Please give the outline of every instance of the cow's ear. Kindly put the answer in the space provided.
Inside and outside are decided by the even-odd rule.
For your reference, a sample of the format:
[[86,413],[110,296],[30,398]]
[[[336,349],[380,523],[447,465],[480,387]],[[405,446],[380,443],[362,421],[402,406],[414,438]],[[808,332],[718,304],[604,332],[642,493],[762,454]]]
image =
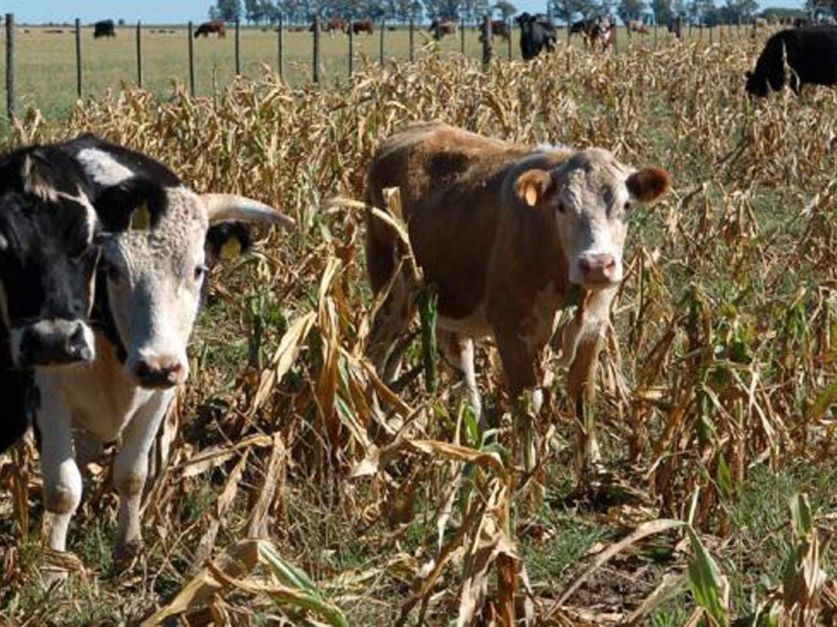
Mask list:
[[223,222],[209,227],[206,238],[206,252],[208,264],[213,265],[221,261],[230,261],[250,249],[252,242],[249,231],[246,225],[240,222]]
[[638,171],[629,176],[626,183],[629,192],[633,198],[640,202],[644,203],[653,202],[668,192],[671,186],[671,178],[668,172],[660,168],[654,167],[649,167]]
[[110,232],[122,232],[129,229],[146,230],[155,226],[166,209],[167,204],[165,190],[156,182],[143,178],[135,177],[103,190],[96,198],[93,203],[104,230]]
[[550,172],[538,169],[533,169],[522,173],[517,179],[515,183],[515,192],[519,200],[526,205],[530,207],[542,206],[545,201],[556,191],[556,185],[554,179]]

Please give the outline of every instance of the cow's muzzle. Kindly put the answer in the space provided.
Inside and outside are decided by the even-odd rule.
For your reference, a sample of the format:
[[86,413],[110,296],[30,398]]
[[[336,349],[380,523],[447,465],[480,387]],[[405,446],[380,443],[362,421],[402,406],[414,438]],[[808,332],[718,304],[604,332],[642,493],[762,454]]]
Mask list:
[[586,287],[590,286],[593,287],[597,286],[610,285],[619,281],[617,274],[618,270],[617,262],[614,256],[608,253],[590,253],[579,256],[578,265],[581,274],[582,284]]
[[51,319],[41,321],[18,329],[13,335],[13,340],[17,344],[12,348],[17,357],[17,365],[21,367],[49,367],[91,362],[95,356],[95,350],[93,344],[93,334],[84,322],[77,320]]
[[138,361],[133,369],[133,374],[139,386],[148,389],[168,389],[177,385],[185,380],[185,370],[183,366],[177,359],[162,357],[148,357]]

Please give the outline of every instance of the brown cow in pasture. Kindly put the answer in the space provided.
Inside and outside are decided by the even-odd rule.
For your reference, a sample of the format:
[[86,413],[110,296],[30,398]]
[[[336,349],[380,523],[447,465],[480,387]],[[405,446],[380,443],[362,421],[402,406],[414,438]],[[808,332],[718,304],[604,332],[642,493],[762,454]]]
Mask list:
[[[501,37],[503,41],[507,42],[510,41],[511,33],[511,29],[509,24],[502,20],[493,20],[490,22],[490,26],[492,37],[497,36]],[[480,31],[479,42],[483,43],[485,37],[483,32],[484,28],[482,24],[478,27]]]
[[371,36],[374,32],[374,22],[370,19],[366,19],[362,20],[357,20],[351,23],[352,34],[358,34],[364,32]]
[[200,24],[194,34],[195,39],[201,36],[206,38],[212,33],[216,34],[218,38],[225,38],[226,34],[226,24],[221,20],[213,20],[211,21]]
[[458,30],[458,26],[455,21],[447,20],[433,20],[428,28],[428,32],[433,34],[434,39],[441,40],[444,36],[457,34]]
[[[577,301],[578,309],[561,330],[561,363],[569,367],[566,387],[583,425],[578,460],[595,463],[599,454],[591,416],[584,417],[584,402],[592,392],[597,359],[610,325],[610,308],[624,275],[623,248],[633,206],[655,201],[670,189],[670,176],[663,170],[653,167],[638,170],[618,162],[610,152],[595,148],[579,151],[565,147],[534,147],[512,144],[438,123],[414,125],[385,141],[375,155],[367,174],[367,204],[385,208],[383,189],[400,187],[401,204],[415,258],[425,280],[438,294],[437,335],[441,354],[463,375],[470,404],[485,425],[475,374],[473,340],[489,336],[496,341],[512,400],[531,390],[536,415],[543,401],[544,372],[541,367],[543,353],[554,333],[558,313]],[[404,348],[399,339],[406,335],[414,312],[415,278],[402,261],[405,249],[393,228],[370,212],[367,217],[366,266],[373,292],[384,300],[374,317],[367,353],[386,382],[397,377]]]

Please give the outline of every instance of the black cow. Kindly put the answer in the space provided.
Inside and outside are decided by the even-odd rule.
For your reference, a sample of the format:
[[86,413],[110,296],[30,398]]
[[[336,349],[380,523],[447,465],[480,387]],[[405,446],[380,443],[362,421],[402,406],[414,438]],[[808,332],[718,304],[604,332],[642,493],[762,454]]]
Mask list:
[[520,46],[523,60],[530,60],[536,57],[545,48],[550,52],[554,51],[554,46],[557,39],[555,27],[552,21],[547,17],[541,14],[533,15],[525,12],[514,19],[521,29]]
[[107,37],[114,37],[116,36],[113,19],[99,21],[94,23],[94,38]]
[[768,95],[769,88],[775,91],[782,89],[786,80],[786,60],[789,67],[789,80],[791,89],[798,94],[804,84],[832,85],[837,84],[837,27],[810,27],[804,28],[783,30],[770,37],[757,61],[755,71],[746,73],[746,91],[753,96],[764,97]]
[[98,255],[95,239],[99,230],[99,222],[92,204],[94,193],[93,186],[79,163],[58,146],[34,146],[12,152],[0,158],[0,400],[0,452],[17,440],[31,422],[36,400],[33,384],[33,369],[88,362],[94,357],[93,333],[87,321],[92,301],[92,281]]

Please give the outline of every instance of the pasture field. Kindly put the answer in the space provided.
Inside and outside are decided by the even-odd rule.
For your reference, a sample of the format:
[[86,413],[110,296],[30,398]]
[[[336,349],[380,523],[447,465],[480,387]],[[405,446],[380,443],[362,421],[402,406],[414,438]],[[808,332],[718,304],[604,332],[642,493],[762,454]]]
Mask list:
[[[70,555],[52,555],[40,548],[41,485],[35,445],[28,440],[0,459],[0,617],[7,623],[114,624],[139,620],[159,608],[187,612],[188,624],[501,624],[512,610],[521,618],[529,606],[538,625],[833,625],[837,601],[834,543],[837,488],[835,425],[837,342],[837,92],[822,88],[752,104],[743,94],[743,74],[764,41],[737,40],[711,46],[696,42],[606,56],[564,48],[531,64],[496,62],[489,67],[454,55],[427,55],[417,64],[370,65],[338,90],[298,87],[256,75],[204,99],[131,90],[87,102],[59,125],[31,112],[12,127],[4,147],[91,131],[159,157],[199,190],[242,192],[280,207],[299,220],[296,233],[264,235],[253,254],[215,271],[191,355],[193,376],[169,422],[181,427],[147,496],[144,517],[145,552],[127,571],[116,573],[109,555],[117,502],[109,484],[108,458],[86,468],[84,501],[69,530]],[[532,478],[520,476],[497,356],[489,344],[479,349],[479,381],[498,428],[495,440],[481,438],[444,368],[438,393],[427,392],[421,376],[396,393],[383,386],[362,358],[372,306],[363,266],[364,168],[382,139],[409,122],[434,118],[508,140],[608,147],[627,163],[661,165],[673,173],[675,190],[662,204],[634,214],[626,252],[626,277],[614,307],[614,322],[599,372],[596,405],[606,466],[583,493],[575,490],[573,425],[560,370],[555,373],[544,417],[537,423],[542,463]],[[53,563],[70,569],[65,591],[40,592],[37,569]],[[419,342],[408,351],[410,366],[422,365]]]
[[[20,111],[32,105],[51,116],[69,114],[76,101],[76,67],[74,30],[72,26],[38,27],[20,26],[17,35],[17,83]],[[82,46],[83,96],[101,97],[109,90],[119,90],[122,84],[135,85],[137,80],[135,29],[131,27],[116,27],[116,39],[92,39],[92,28],[84,27],[81,33]],[[189,74],[187,29],[182,26],[147,26],[142,29],[144,87],[160,98],[170,94],[173,81],[188,87]],[[201,95],[218,95],[234,78],[234,36],[231,28],[225,39],[199,38],[194,41],[196,94]],[[273,29],[241,28],[241,62],[243,76],[261,78],[265,67],[278,69],[278,38]],[[286,29],[284,36],[284,76],[291,84],[302,85],[312,81],[312,35],[308,32],[293,32]],[[322,79],[332,85],[345,84],[348,73],[348,37],[342,34],[333,37],[323,34],[321,41]],[[400,26],[397,31],[385,33],[385,55],[386,59],[405,60],[409,59],[409,34]],[[380,34],[377,30],[373,36],[362,34],[354,38],[356,69],[366,59],[379,61]],[[654,35],[628,37],[624,28],[619,28],[617,38],[620,50],[632,46],[653,46]],[[470,27],[466,31],[466,55],[481,59],[482,50],[477,31]],[[451,54],[460,52],[460,35],[443,37],[437,49]],[[713,37],[744,38],[749,32],[746,28],[724,27],[714,30]],[[429,52],[421,47],[431,41],[425,27],[415,32],[415,55],[421,56]],[[519,30],[515,28],[512,38],[512,58],[520,59]],[[508,44],[495,37],[496,54],[508,59]],[[673,39],[660,27],[657,37],[657,46],[669,45]],[[694,29],[691,38],[708,44],[710,32]],[[0,55],[0,76],[5,74],[5,55]],[[559,29],[559,41],[567,41],[566,29]],[[0,28],[0,47],[5,46],[5,31]],[[583,41],[576,35],[572,44],[581,49]],[[165,35],[153,31],[166,30]],[[62,33],[47,33],[58,29]],[[5,92],[4,81],[0,88]]]

